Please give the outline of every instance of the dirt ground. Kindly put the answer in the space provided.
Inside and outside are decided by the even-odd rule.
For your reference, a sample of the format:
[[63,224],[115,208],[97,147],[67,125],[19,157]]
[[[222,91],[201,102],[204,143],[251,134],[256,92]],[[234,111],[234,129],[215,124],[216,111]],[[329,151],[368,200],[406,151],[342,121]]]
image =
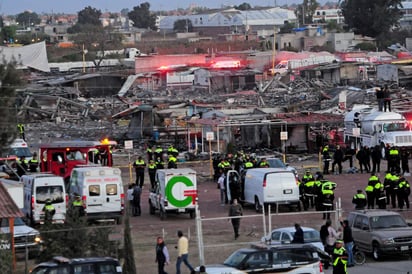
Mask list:
[[[178,166],[192,168],[198,172],[198,189],[200,218],[190,219],[188,214],[175,215],[169,214],[165,220],[161,221],[157,212],[154,216],[149,214],[148,198],[149,192],[149,178],[145,175],[145,185],[142,195],[142,215],[138,217],[130,217],[130,221],[133,240],[135,260],[139,274],[152,274],[157,273],[157,266],[155,262],[155,251],[156,237],[163,236],[167,245],[170,254],[171,262],[166,268],[167,273],[174,273],[177,254],[176,246],[177,238],[176,231],[181,229],[190,241],[189,260],[194,267],[203,263],[207,264],[220,263],[236,249],[248,246],[252,243],[258,241],[268,229],[269,225],[273,228],[288,226],[298,223],[302,225],[319,229],[324,222],[322,214],[312,209],[306,212],[291,211],[287,208],[279,207],[279,214],[274,214],[272,209],[271,219],[268,215],[257,214],[252,206],[245,205],[243,217],[240,228],[240,237],[235,241],[231,223],[227,217],[229,205],[221,206],[219,200],[219,191],[214,181],[210,179],[209,161],[202,162],[191,162],[179,163]],[[338,187],[335,191],[336,201],[341,200],[344,218],[353,208],[351,201],[357,189],[364,189],[370,174],[352,174],[328,175],[326,178],[337,183]],[[118,154],[115,159],[115,165],[121,167],[125,188],[129,182],[130,178],[127,156]],[[312,160],[290,164],[297,168],[301,175],[305,166],[316,166],[317,162]],[[198,228],[197,223],[201,225],[204,256],[202,260],[199,250],[201,241],[198,235]],[[412,210],[401,212],[406,218],[412,220]],[[182,274],[190,273],[188,269],[182,264]],[[383,179],[385,173],[381,172],[379,177]],[[133,181],[135,177],[134,170],[131,175]],[[347,167],[347,163],[344,163],[344,171]],[[383,162],[382,171],[384,166],[387,162]]]

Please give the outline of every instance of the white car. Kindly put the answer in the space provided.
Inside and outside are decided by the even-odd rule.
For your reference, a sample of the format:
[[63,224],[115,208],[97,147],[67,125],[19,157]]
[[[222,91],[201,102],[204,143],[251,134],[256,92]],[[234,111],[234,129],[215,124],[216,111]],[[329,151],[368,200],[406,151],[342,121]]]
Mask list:
[[[290,244],[292,241],[294,236],[295,230],[295,226],[286,227],[275,229],[269,234],[261,238],[261,242],[267,243],[271,245],[275,245]],[[322,250],[324,250],[324,247],[321,241],[320,237],[320,233],[316,230],[312,228],[306,227],[301,227],[303,231],[304,235],[304,244],[308,243],[313,245]]]
[[255,273],[264,273],[311,274],[324,274],[323,265],[319,256],[318,249],[312,245],[308,244],[293,245],[286,245],[270,246],[262,244],[258,244],[248,248],[242,248],[235,251],[225,260],[223,264],[217,265],[205,265],[206,272],[210,274],[232,274]]

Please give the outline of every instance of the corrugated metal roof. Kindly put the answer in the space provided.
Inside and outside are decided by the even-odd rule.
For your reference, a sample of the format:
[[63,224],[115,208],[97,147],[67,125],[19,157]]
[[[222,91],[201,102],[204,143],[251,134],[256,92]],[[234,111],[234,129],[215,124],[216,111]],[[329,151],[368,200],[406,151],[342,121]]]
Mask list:
[[0,218],[20,217],[24,216],[9,194],[7,190],[1,182],[0,185]]
[[302,124],[325,123],[343,123],[343,115],[332,114],[328,113],[329,114],[324,114],[308,112],[304,112],[300,113],[283,113],[273,114],[272,117],[277,119],[281,119],[287,123],[292,125],[295,124]]

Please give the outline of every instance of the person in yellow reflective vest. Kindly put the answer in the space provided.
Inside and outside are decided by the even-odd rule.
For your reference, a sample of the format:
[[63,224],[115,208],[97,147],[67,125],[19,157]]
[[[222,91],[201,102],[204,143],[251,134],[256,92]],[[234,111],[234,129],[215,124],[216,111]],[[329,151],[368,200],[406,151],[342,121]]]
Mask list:
[[365,189],[366,195],[367,195],[367,199],[368,209],[374,209],[375,203],[375,193],[376,193],[375,189],[375,185],[378,185],[379,183],[379,187],[378,190],[380,187],[380,182],[378,177],[377,177],[373,172],[368,180],[368,184]]
[[355,209],[358,210],[363,210],[367,204],[367,202],[366,195],[359,189],[358,191],[357,189],[357,194],[354,195],[352,201],[353,204],[355,204]]
[[175,156],[171,155],[169,155],[168,160],[168,169],[172,169],[177,168],[177,158]]
[[333,251],[332,257],[333,261],[333,274],[347,274],[347,261],[348,255],[346,250],[343,246],[343,241],[338,239],[335,243],[335,247]]
[[133,165],[135,169],[136,175],[136,181],[135,183],[139,185],[142,189],[143,187],[144,181],[144,177],[146,164],[142,157],[143,156],[139,156],[137,160],[135,161]]
[[329,220],[330,218],[330,212],[325,212],[333,210],[334,194],[333,190],[331,186],[327,186],[323,189],[322,190],[322,195],[321,199],[322,203],[322,210],[324,211],[323,215],[323,219]]
[[45,204],[42,210],[44,213],[44,222],[47,223],[51,223],[54,215],[55,213],[55,209],[53,205],[52,204],[51,199],[47,199]]
[[157,167],[156,162],[155,164],[154,160],[150,160],[148,166],[148,172],[151,185],[151,188],[154,189],[155,187],[155,179]]
[[410,207],[409,202],[410,189],[410,185],[408,181],[406,180],[404,176],[400,176],[398,183],[398,189],[397,193],[398,197],[398,205],[400,209],[404,209],[403,208],[405,204],[407,209],[411,208]]
[[75,193],[74,195],[75,197],[73,201],[72,202],[72,213],[74,218],[83,217],[85,214],[83,203],[83,202],[80,195]]
[[39,166],[39,162],[37,158],[37,153],[33,153],[33,155],[32,159],[28,162],[29,166],[29,171],[32,172],[37,172],[38,166]]
[[22,123],[18,123],[20,124],[17,124],[18,131],[21,139],[25,140],[25,129],[23,124]]

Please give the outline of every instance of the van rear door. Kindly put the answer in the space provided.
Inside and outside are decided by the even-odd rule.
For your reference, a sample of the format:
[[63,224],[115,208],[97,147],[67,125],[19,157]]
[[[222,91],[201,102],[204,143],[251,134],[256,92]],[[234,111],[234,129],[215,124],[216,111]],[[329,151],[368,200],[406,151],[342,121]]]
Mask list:
[[53,217],[53,221],[60,222],[64,222],[66,213],[66,205],[65,196],[66,196],[63,178],[59,177],[49,176],[51,177],[45,177],[35,178],[33,183],[34,203],[34,211],[33,220],[37,223],[44,220],[44,214],[43,209],[46,203],[47,199],[50,199],[55,209],[55,213]]
[[281,202],[298,201],[299,199],[298,185],[297,184],[296,179],[293,173],[288,171],[283,172],[275,172],[266,174],[266,185],[264,188],[264,202]]

